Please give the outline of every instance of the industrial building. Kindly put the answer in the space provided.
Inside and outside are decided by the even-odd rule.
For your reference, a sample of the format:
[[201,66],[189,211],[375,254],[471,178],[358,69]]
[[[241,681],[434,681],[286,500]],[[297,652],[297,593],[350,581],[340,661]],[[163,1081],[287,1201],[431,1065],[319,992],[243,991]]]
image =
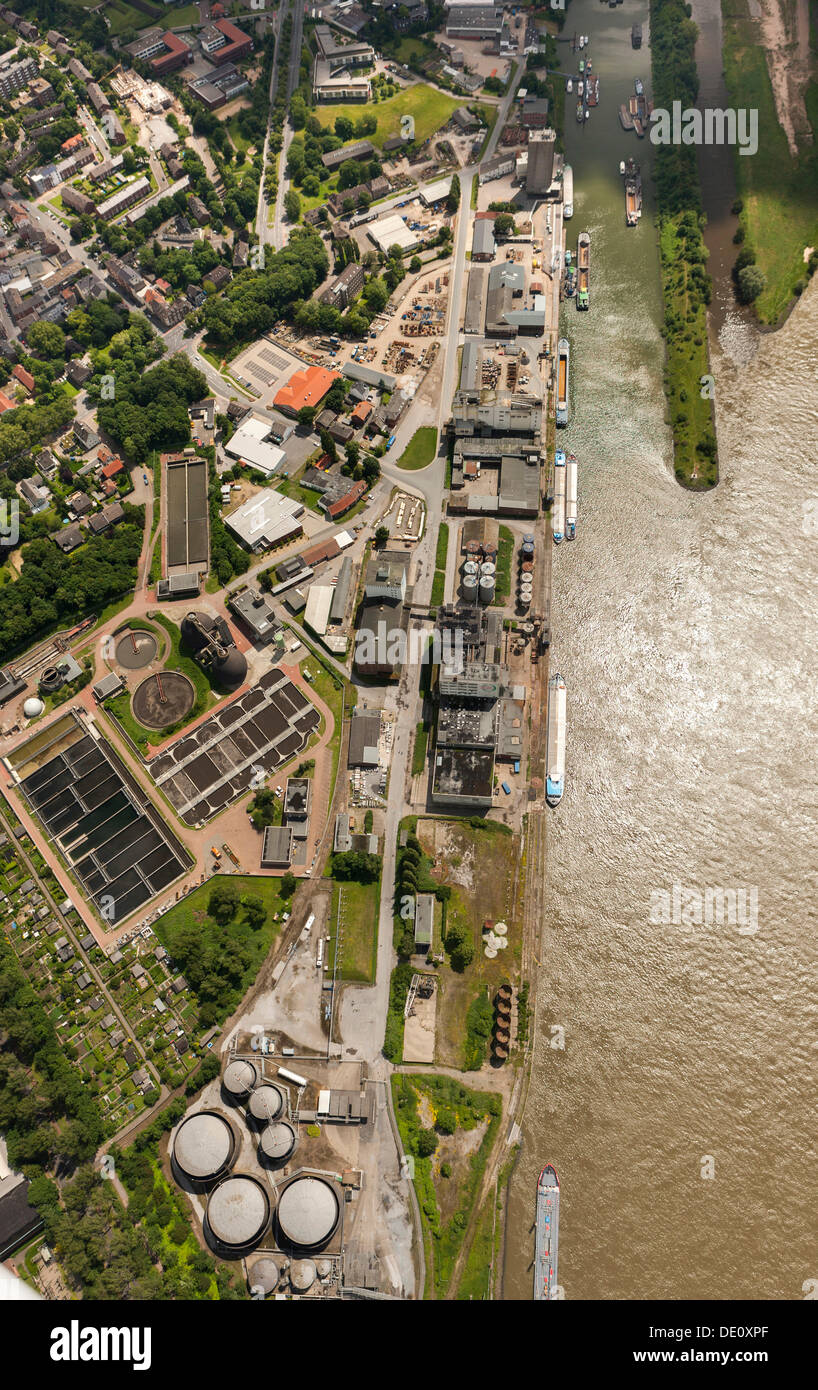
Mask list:
[[231,610],[242,622],[249,631],[255,641],[265,645],[276,639],[282,631],[277,619],[272,601],[267,595],[249,585],[241,590],[230,595],[228,603]]
[[527,156],[526,191],[529,196],[542,197],[548,193],[553,178],[556,135],[553,129],[532,129],[529,134]]
[[493,261],[496,251],[496,245],[493,221],[489,219],[475,220],[473,233],[472,252],[472,261]]
[[458,391],[454,397],[451,426],[452,432],[458,437],[485,434],[513,435],[521,434],[538,439],[541,433],[542,421],[542,401],[538,397],[498,391],[493,389],[474,391]]
[[321,302],[341,310],[345,309],[360,292],[363,288],[365,278],[363,268],[358,262],[350,262],[321,295]]
[[278,492],[267,489],[250,498],[233,512],[224,517],[225,524],[251,552],[257,552],[277,546],[295,539],[303,533],[301,519],[305,513],[305,507],[300,501],[289,498]]
[[245,464],[268,477],[277,471],[286,458],[285,452],[269,441],[271,426],[269,421],[251,415],[245,417],[236,431],[224,446],[226,453],[232,458]]
[[379,763],[379,748],[381,721],[380,712],[354,710],[350,727],[348,754],[348,764],[349,768],[360,767],[376,768]]
[[291,416],[297,416],[299,411],[304,407],[316,408],[327,394],[335,381],[340,379],[339,372],[316,366],[309,366],[294,372],[285,385],[277,392],[273,403],[276,408]]
[[405,252],[416,249],[421,243],[421,236],[410,228],[398,213],[390,213],[367,226],[367,234],[378,249],[387,254],[391,246],[397,245]]
[[293,834],[291,826],[266,826],[264,833],[261,856],[261,867],[268,869],[288,869],[292,863],[293,853]]
[[214,618],[203,612],[191,611],[182,619],[181,630],[182,639],[194,654],[199,665],[221,685],[228,689],[237,689],[247,677],[247,660],[236,646],[228,625],[221,617]]
[[503,12],[501,8],[486,4],[453,4],[448,9],[446,20],[446,34],[448,38],[475,39],[487,39],[496,45],[496,52],[500,52],[500,43],[503,27]]

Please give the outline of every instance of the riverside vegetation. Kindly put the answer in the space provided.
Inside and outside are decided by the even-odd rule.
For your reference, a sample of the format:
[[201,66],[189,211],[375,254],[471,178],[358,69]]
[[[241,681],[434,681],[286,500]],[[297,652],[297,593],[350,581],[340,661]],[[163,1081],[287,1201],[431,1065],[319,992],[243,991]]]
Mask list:
[[[688,145],[658,145],[655,166],[666,350],[664,381],[673,436],[675,474],[680,483],[697,488],[712,486],[718,481],[717,447],[710,398],[702,395],[702,378],[709,373],[706,309],[711,297],[711,283],[706,268],[707,252],[701,231],[704,223],[695,148]],[[681,101],[683,109],[694,106],[699,88],[695,59],[696,27],[683,0],[651,0],[650,11],[653,87],[656,107],[671,110],[673,101]]]

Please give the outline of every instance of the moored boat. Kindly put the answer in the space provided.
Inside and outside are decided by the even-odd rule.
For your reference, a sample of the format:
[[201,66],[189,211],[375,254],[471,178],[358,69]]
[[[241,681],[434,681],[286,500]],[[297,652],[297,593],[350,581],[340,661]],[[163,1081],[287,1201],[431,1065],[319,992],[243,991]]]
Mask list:
[[577,310],[588,310],[590,305],[589,296],[590,252],[590,232],[584,231],[578,236],[577,265],[577,283],[576,304]]
[[573,215],[573,175],[572,166],[565,164],[563,174],[563,213],[565,220],[570,219]]
[[534,1293],[535,1301],[552,1301],[557,1295],[560,1185],[556,1169],[551,1163],[542,1169],[538,1179],[535,1224]]
[[555,454],[554,479],[554,500],[552,510],[552,536],[555,544],[560,544],[565,537],[566,505],[566,454],[558,449]]
[[575,455],[569,454],[566,460],[566,492],[565,515],[565,535],[567,540],[574,540],[576,536],[576,530],[578,515],[578,463]]
[[557,372],[556,421],[557,427],[564,427],[568,425],[570,405],[570,346],[567,339],[560,339],[558,345]]
[[563,796],[565,785],[566,709],[566,685],[561,675],[557,674],[549,682],[549,690],[547,724],[546,800],[551,807],[557,805]]

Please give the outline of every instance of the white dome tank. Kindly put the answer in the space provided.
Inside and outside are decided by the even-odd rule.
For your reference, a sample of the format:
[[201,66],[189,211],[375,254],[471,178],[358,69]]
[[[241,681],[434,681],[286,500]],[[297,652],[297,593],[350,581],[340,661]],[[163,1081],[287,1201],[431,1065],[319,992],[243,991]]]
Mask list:
[[43,702],[35,696],[27,698],[23,707],[23,712],[26,718],[32,719],[38,717],[43,713],[45,706]]

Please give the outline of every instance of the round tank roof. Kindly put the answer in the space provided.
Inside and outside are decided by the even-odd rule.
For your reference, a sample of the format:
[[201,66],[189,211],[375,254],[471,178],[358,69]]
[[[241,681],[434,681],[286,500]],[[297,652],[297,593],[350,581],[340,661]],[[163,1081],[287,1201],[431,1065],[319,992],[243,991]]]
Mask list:
[[277,1121],[267,1125],[261,1136],[260,1147],[264,1155],[271,1160],[281,1160],[287,1158],[294,1150],[296,1143],[296,1136],[293,1128],[287,1121]]
[[26,718],[35,718],[42,714],[45,708],[44,702],[33,696],[24,701],[23,712]]
[[248,1282],[251,1290],[260,1287],[266,1295],[274,1291],[278,1283],[279,1277],[279,1270],[275,1261],[268,1258],[262,1258],[250,1266],[248,1273]]
[[332,1264],[331,1260],[325,1259],[320,1259],[316,1261],[316,1269],[318,1277],[323,1281],[329,1278],[332,1272]]
[[227,1065],[224,1074],[223,1083],[228,1092],[234,1095],[243,1095],[250,1091],[255,1085],[258,1078],[255,1066],[249,1060],[237,1059]]
[[253,1118],[262,1121],[276,1119],[282,1110],[284,1101],[282,1093],[279,1088],[271,1084],[265,1083],[256,1088],[249,1101],[249,1110]]
[[256,1242],[262,1235],[269,1219],[270,1211],[269,1197],[260,1182],[251,1176],[243,1174],[233,1174],[222,1181],[212,1192],[207,1205],[207,1220],[212,1233],[222,1245],[239,1249]]
[[332,1235],[338,1223],[340,1212],[340,1205],[334,1188],[325,1179],[308,1175],[292,1180],[280,1195],[278,1206],[278,1224],[285,1238],[293,1245],[305,1248],[315,1248],[325,1243]]
[[215,662],[214,666],[219,679],[224,685],[237,686],[243,682],[247,674],[247,662],[243,654],[234,647],[228,649],[226,655]]
[[310,1259],[294,1260],[290,1270],[290,1283],[294,1289],[304,1292],[308,1290],[315,1281],[317,1275],[316,1264]]
[[188,1116],[178,1128],[173,1147],[173,1156],[180,1169],[192,1179],[203,1180],[217,1177],[229,1164],[233,1156],[235,1144],[232,1130],[226,1119],[214,1112],[203,1111]]

